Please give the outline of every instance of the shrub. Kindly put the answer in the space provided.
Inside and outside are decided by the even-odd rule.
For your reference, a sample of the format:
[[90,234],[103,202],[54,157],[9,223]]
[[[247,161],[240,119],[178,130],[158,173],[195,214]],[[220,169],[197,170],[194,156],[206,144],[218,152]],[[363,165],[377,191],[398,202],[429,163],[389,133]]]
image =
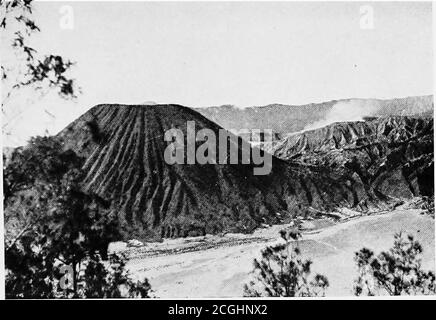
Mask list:
[[356,253],[355,259],[359,272],[359,276],[355,282],[354,291],[355,295],[414,295],[419,295],[436,294],[435,274],[430,271],[423,271],[421,265],[421,256],[423,249],[420,243],[410,234],[405,239],[402,233],[396,233],[394,239],[394,246],[387,251],[382,252],[376,256],[374,252],[369,249],[365,248]]
[[[122,297],[148,297],[149,285],[147,280],[135,283],[125,269],[126,258],[112,255],[108,259],[107,251],[109,243],[120,239],[119,224],[116,216],[110,209],[110,203],[97,195],[84,192],[81,186],[83,175],[81,168],[84,161],[72,151],[64,151],[61,145],[53,138],[33,138],[27,148],[17,150],[4,170],[4,184],[7,195],[4,199],[6,230],[5,258],[6,274],[6,297],[11,298]],[[67,279],[64,270],[70,270],[68,287],[62,282]]]
[[280,234],[285,243],[267,247],[262,250],[262,257],[260,261],[256,259],[254,261],[254,268],[255,280],[244,286],[244,296],[255,297],[265,296],[274,297],[317,296],[323,296],[329,284],[327,279],[324,275],[316,274],[311,281],[309,277],[311,273],[311,261],[302,259],[298,243],[298,239],[302,236],[296,227],[290,231],[281,230]]

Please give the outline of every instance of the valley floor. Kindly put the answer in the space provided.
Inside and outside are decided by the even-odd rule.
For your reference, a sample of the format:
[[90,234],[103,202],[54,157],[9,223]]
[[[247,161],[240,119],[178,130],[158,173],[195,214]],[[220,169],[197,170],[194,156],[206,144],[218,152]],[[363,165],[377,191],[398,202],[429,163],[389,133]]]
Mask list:
[[[243,293],[243,285],[249,280],[254,258],[259,256],[262,248],[279,240],[279,231],[286,226],[280,225],[258,230],[251,235],[228,234],[224,236],[211,236],[170,240],[157,244],[149,244],[141,248],[129,249],[130,259],[128,267],[136,277],[146,277],[150,280],[155,296],[163,298],[176,298],[241,297]],[[321,228],[303,233],[303,239],[299,242],[303,257],[313,260],[312,272],[327,275],[330,285],[326,292],[327,296],[352,296],[353,282],[357,275],[354,259],[354,252],[365,246],[377,252],[392,247],[394,234],[400,231],[413,234],[424,247],[423,268],[435,270],[435,220],[429,216],[421,214],[421,210],[411,209],[398,209],[387,213],[353,218],[339,224],[321,223]]]

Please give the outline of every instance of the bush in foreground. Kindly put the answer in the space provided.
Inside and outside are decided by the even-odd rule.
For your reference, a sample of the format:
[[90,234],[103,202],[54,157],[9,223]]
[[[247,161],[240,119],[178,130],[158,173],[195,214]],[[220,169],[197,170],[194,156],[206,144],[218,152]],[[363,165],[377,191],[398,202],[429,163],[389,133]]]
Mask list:
[[316,274],[310,281],[309,277],[311,273],[311,261],[302,259],[298,244],[298,240],[301,236],[299,231],[296,229],[289,232],[283,230],[280,234],[285,243],[267,247],[262,250],[262,257],[260,261],[256,259],[254,261],[254,268],[255,280],[244,286],[244,296],[253,297],[259,297],[263,296],[274,297],[292,297],[323,296],[329,284],[327,279],[324,275]]
[[64,151],[62,145],[53,138],[44,137],[32,138],[27,147],[15,150],[10,160],[4,169],[4,200],[6,231],[5,255],[6,277],[6,297],[11,298],[31,298],[136,297],[148,297],[150,286],[146,280],[134,282],[126,270],[126,260],[124,256],[108,255],[107,249],[110,242],[118,240],[120,236],[117,218],[110,210],[110,203],[96,195],[83,192],[81,185],[83,160],[72,151]]
[[358,266],[359,274],[354,287],[354,292],[356,296],[365,295],[421,295],[436,294],[436,289],[435,274],[430,271],[423,271],[421,265],[421,255],[423,251],[421,244],[410,234],[405,238],[402,233],[396,233],[394,240],[394,244],[392,248],[377,255],[369,249],[365,248],[356,253],[355,260]]

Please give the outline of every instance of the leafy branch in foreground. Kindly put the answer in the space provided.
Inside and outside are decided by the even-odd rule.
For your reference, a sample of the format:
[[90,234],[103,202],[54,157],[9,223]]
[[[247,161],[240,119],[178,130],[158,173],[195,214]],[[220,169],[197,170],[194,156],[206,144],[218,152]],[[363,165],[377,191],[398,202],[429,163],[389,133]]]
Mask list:
[[421,261],[421,255],[423,251],[421,244],[410,234],[405,238],[402,233],[396,233],[394,239],[394,246],[387,251],[382,251],[377,257],[374,252],[369,249],[365,248],[356,253],[355,259],[359,272],[359,276],[355,282],[354,291],[355,295],[368,295],[372,296],[377,295],[421,295],[436,294],[436,289],[435,274],[430,271],[426,271],[422,270]]
[[282,230],[280,234],[285,243],[269,246],[262,250],[262,256],[261,260],[254,259],[254,269],[255,279],[244,286],[244,296],[254,297],[267,296],[271,297],[320,296],[324,295],[326,289],[329,285],[327,278],[324,275],[316,274],[311,281],[309,277],[311,273],[311,261],[302,259],[298,243],[298,239],[302,237],[297,227],[291,231]]
[[68,77],[67,72],[74,63],[59,55],[53,54],[40,55],[35,48],[28,44],[32,35],[41,31],[33,18],[33,6],[31,0],[14,0],[8,1],[0,0],[1,17],[0,30],[2,34],[2,40],[5,44],[9,43],[9,46],[3,46],[1,69],[1,75],[3,91],[5,94],[2,98],[2,109],[4,109],[7,100],[11,97],[12,93],[22,88],[31,87],[39,91],[46,89],[57,89],[59,95],[63,98],[67,99],[76,97],[76,92],[81,90],[76,85],[74,79]]

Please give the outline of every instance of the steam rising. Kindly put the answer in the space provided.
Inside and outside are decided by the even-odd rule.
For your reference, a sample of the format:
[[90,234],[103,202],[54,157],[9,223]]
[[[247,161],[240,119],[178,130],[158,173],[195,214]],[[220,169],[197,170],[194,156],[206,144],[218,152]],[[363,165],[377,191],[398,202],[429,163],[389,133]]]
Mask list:
[[343,101],[336,103],[328,113],[324,119],[316,121],[306,126],[303,131],[317,129],[328,125],[336,122],[357,121],[361,121],[364,117],[369,116],[375,115],[378,110],[380,110],[381,106],[380,102],[376,100],[364,100],[355,99],[347,101]]

